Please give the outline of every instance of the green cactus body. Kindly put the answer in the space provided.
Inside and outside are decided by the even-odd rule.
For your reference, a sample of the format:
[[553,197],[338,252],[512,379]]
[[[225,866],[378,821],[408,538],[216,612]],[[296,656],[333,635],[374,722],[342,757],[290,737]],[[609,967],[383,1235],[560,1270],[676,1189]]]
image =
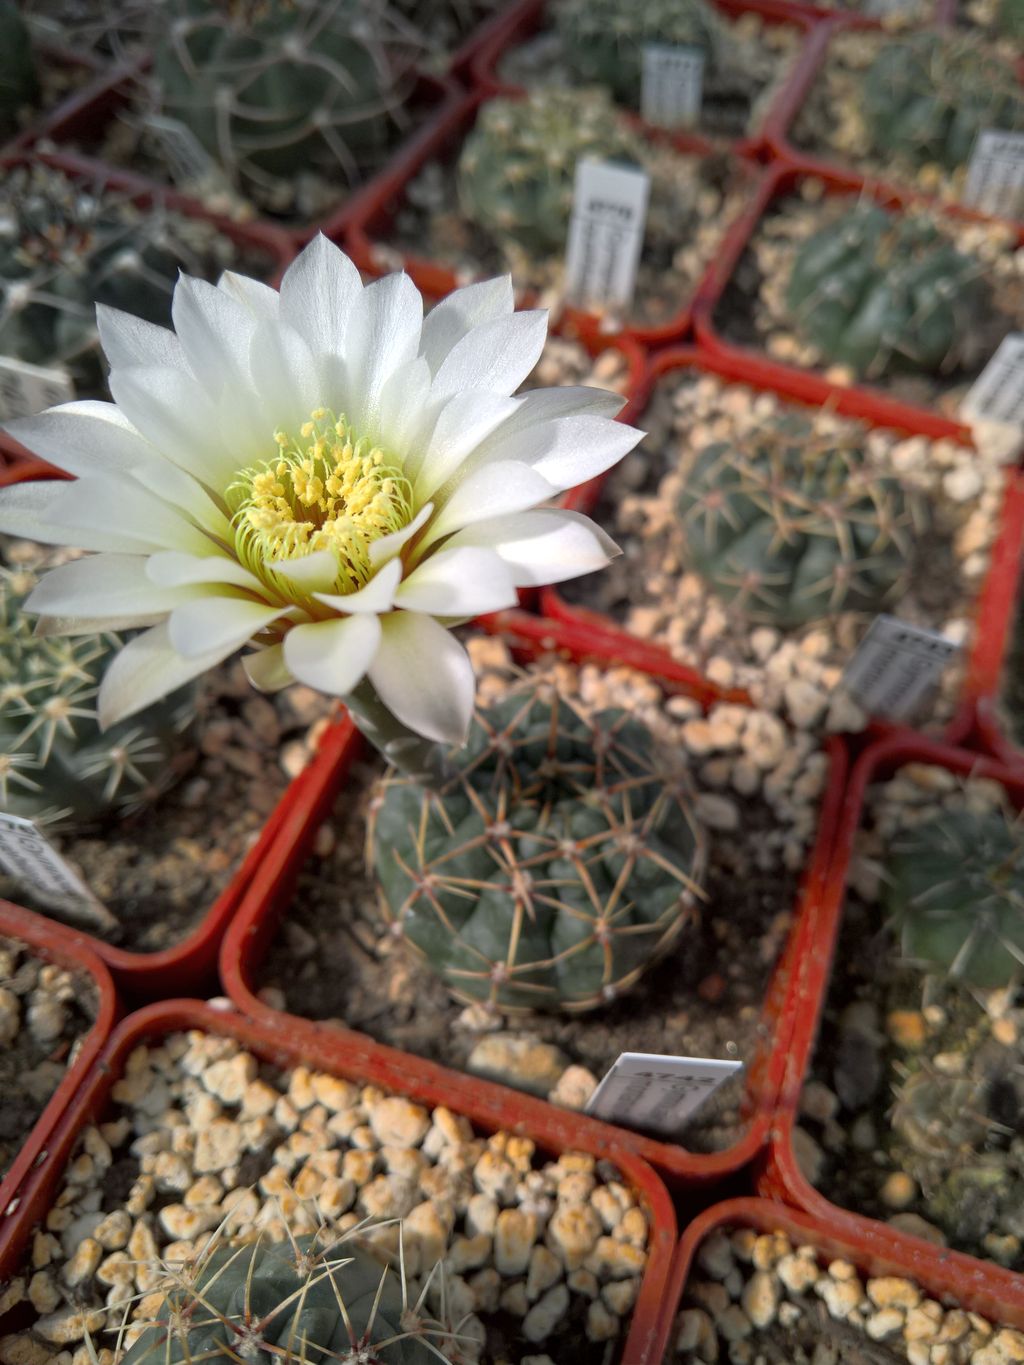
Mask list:
[[750,620],[792,629],[843,611],[876,612],[906,584],[914,510],[896,481],[868,470],[859,447],[846,448],[834,434],[817,434],[811,421],[797,414],[765,427],[743,451],[725,443],[712,443],[698,453],[686,473],[678,505],[684,556],[689,567],[701,575],[723,599],[738,606]]
[[996,26],[999,33],[1004,36],[1024,42],[1024,0],[1001,0],[997,11]]
[[601,90],[563,91],[553,89],[534,92],[522,100],[496,99],[486,104],[465,143],[458,164],[458,194],[464,214],[500,244],[540,258],[564,250],[570,216],[576,163],[583,158],[639,164],[644,160],[641,146]]
[[886,904],[900,933],[904,957],[970,986],[986,989],[1003,987],[1024,971],[1024,842],[1019,829],[1000,812],[978,813],[965,810],[946,814],[906,832],[895,842],[887,865]]
[[[861,108],[874,153],[900,156],[916,168],[934,162],[950,172],[967,163],[978,132],[988,128],[1014,132],[1024,129],[1024,96],[1012,64],[974,35],[921,32],[899,41],[888,38],[865,76]],[[1021,0],[1004,0],[1019,5]]]
[[895,370],[938,373],[973,363],[977,346],[977,325],[987,312],[990,291],[977,261],[961,253],[927,216],[894,215],[866,203],[809,238],[799,250],[787,285],[786,304],[799,334],[816,347],[825,362],[849,365],[858,376],[877,379]]
[[86,826],[109,814],[142,805],[168,786],[180,772],[184,736],[194,716],[194,690],[184,688],[135,716],[101,732],[96,711],[96,698],[102,677],[123,643],[114,633],[67,636],[35,636],[35,618],[22,615],[22,601],[36,581],[30,573],[0,569],[0,811],[44,822]]
[[36,101],[40,93],[38,77],[28,29],[14,0],[0,0],[0,132],[8,134],[16,128],[19,111]]
[[239,189],[267,188],[274,178],[292,178],[298,171],[318,168],[355,184],[365,167],[385,153],[394,124],[394,116],[411,84],[411,56],[404,53],[403,30],[394,27],[384,6],[367,6],[364,0],[258,0],[229,7],[214,0],[174,0],[164,33],[157,35],[155,69],[162,97],[161,114],[183,122]]
[[659,44],[699,49],[705,56],[705,76],[713,74],[722,63],[727,40],[723,24],[714,8],[704,0],[644,0],[641,4],[625,0],[559,0],[554,9],[555,24],[567,64],[576,79],[609,89],[618,102],[637,110],[640,106],[644,46]]
[[705,865],[705,844],[684,778],[655,756],[655,742],[647,728],[624,712],[608,710],[587,720],[543,683],[513,694],[476,715],[467,746],[450,754],[455,773],[434,793],[402,777],[388,776],[374,800],[367,843],[394,932],[411,942],[459,1000],[488,1002],[503,1010],[542,1009],[587,1010],[619,996],[676,940],[695,912]]
[[122,1365],[189,1365],[198,1361],[244,1361],[264,1365],[280,1362],[309,1365],[328,1360],[356,1365],[434,1365],[446,1359],[443,1330],[406,1329],[401,1281],[351,1237],[320,1248],[313,1236],[280,1243],[218,1244],[176,1273],[159,1319],[147,1325],[122,1358]]

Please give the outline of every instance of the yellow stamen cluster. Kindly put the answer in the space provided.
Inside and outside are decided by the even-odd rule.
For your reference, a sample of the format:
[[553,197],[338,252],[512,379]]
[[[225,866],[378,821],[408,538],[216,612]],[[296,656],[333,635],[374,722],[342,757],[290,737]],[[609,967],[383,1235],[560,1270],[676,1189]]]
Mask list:
[[322,550],[333,551],[338,563],[338,591],[355,591],[373,576],[368,547],[375,541],[406,526],[413,517],[412,488],[399,469],[390,464],[384,451],[364,438],[355,438],[345,418],[319,407],[301,428],[299,440],[280,430],[275,435],[279,457],[245,470],[228,490],[240,559],[256,572],[273,563],[297,559]]

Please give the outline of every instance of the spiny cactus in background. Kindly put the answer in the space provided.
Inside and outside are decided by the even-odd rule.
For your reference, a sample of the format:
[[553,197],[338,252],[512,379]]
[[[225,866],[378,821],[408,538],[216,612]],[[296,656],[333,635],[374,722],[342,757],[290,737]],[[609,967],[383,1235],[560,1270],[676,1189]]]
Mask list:
[[985,344],[980,330],[990,305],[990,291],[979,262],[959,252],[929,216],[894,214],[865,202],[809,238],[798,251],[786,289],[786,304],[799,335],[817,349],[823,362],[849,365],[858,376],[877,379],[893,371],[945,372],[980,362]]
[[424,43],[409,41],[409,26],[384,4],[367,5],[364,0],[260,0],[228,6],[219,0],[172,0],[161,11],[154,36],[155,69],[161,102],[160,113],[181,122],[219,163],[236,189],[258,196],[279,195],[281,184],[302,171],[318,170],[336,180],[357,184],[385,153],[414,80],[413,64]]
[[998,33],[1003,36],[1024,42],[1024,0],[1001,0],[997,13],[996,25]]
[[564,55],[575,78],[609,89],[620,103],[639,110],[642,79],[643,49],[651,43],[699,49],[705,55],[705,78],[709,77],[722,67],[729,41],[722,21],[708,0],[575,0],[557,0],[553,15]]
[[22,603],[37,581],[30,571],[0,569],[0,811],[40,821],[85,826],[108,814],[135,808],[154,798],[181,774],[183,739],[194,716],[194,688],[184,688],[128,720],[100,732],[95,700],[104,674],[124,642],[112,633],[65,636],[35,636],[35,619],[22,615]]
[[464,145],[458,164],[458,192],[463,213],[502,246],[540,257],[564,250],[570,216],[576,162],[584,157],[642,165],[644,156],[641,144],[614,109],[606,93],[600,90],[565,91],[553,89],[534,92],[524,99],[497,99],[486,104]]
[[191,1262],[164,1268],[170,1281],[159,1319],[142,1324],[142,1330],[121,1359],[121,1365],[187,1365],[204,1359],[312,1365],[325,1360],[363,1365],[432,1365],[451,1359],[444,1347],[456,1337],[439,1323],[425,1323],[406,1301],[403,1282],[360,1244],[355,1231],[325,1241],[317,1234],[277,1243],[263,1241],[235,1244],[216,1236]]
[[697,453],[687,471],[678,505],[684,558],[723,599],[739,607],[749,619],[791,629],[843,611],[875,612],[906,583],[915,509],[894,479],[882,477],[865,466],[864,454],[855,441],[815,429],[812,419],[788,414],[762,426],[744,450],[727,443],[711,443]]
[[960,809],[910,829],[894,840],[886,870],[886,904],[900,935],[904,957],[968,985],[981,988],[1000,988],[1024,973],[1024,831],[1000,811],[980,813]]
[[22,0],[22,12],[34,38],[79,54],[93,53],[126,60],[140,50],[147,26],[147,15],[160,7],[147,0]]
[[39,94],[39,82],[28,29],[14,0],[0,0],[0,134],[8,135],[14,131],[19,111],[35,102]]
[[908,1073],[896,1088],[891,1117],[893,1132],[919,1156],[950,1163],[960,1151],[981,1151],[997,1126],[987,1114],[986,1083],[969,1074],[953,1075],[942,1074],[928,1063]]
[[992,50],[983,39],[967,34],[946,35],[935,32],[920,32],[901,40],[887,39],[865,76],[861,108],[874,153],[900,156],[916,167],[934,162],[951,172],[967,162],[979,131],[989,128],[1011,131],[1024,130],[1024,94],[1012,63]]
[[707,851],[683,772],[673,769],[644,724],[624,711],[605,711],[587,719],[543,681],[531,683],[476,714],[467,746],[451,753],[452,774],[435,792],[389,774],[372,802],[367,846],[394,932],[414,945],[459,1000],[486,1002],[503,1010],[544,1009],[582,1011],[610,1001],[628,989],[692,922],[701,890]]
[[392,0],[395,11],[410,25],[409,34],[414,41],[428,43],[431,52],[446,65],[458,44],[501,7],[503,0]]

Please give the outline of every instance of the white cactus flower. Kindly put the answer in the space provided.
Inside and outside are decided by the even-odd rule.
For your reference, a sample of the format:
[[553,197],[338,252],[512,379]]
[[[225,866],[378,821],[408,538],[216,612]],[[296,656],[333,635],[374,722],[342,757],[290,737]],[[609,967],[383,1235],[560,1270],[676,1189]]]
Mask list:
[[612,420],[622,401],[613,394],[581,387],[542,389],[512,397],[542,354],[547,314],[515,311],[508,277],[458,289],[424,317],[422,297],[408,277],[398,273],[364,286],[353,263],[320,236],[289,266],[278,291],[229,272],[215,285],[183,276],[174,291],[172,332],[111,308],[99,308],[100,336],[109,361],[112,403],[79,400],[14,423],[9,431],[32,450],[78,479],[17,485],[0,493],[0,531],[97,552],[46,574],[26,605],[56,630],[149,627],[124,648],[105,676],[98,703],[104,725],[123,719],[251,643],[245,663],[253,684],[269,691],[295,680],[342,698],[366,678],[388,711],[411,730],[434,741],[461,741],[470,721],[474,684],[469,659],[448,626],[514,604],[517,587],[561,581],[602,567],[617,549],[598,527],[583,516],[539,504],[610,467],[636,444],[642,433]]

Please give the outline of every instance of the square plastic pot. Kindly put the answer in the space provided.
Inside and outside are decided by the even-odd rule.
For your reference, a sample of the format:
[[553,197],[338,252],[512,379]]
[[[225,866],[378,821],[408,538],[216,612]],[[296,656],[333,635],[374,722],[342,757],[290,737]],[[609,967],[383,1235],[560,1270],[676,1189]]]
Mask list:
[[[540,1106],[557,1120],[580,1124],[600,1151],[614,1159],[628,1151],[650,1163],[670,1183],[688,1186],[710,1183],[738,1173],[763,1151],[785,1067],[789,1038],[794,1021],[796,973],[813,929],[843,795],[846,750],[840,741],[831,741],[829,794],[819,813],[818,832],[799,893],[801,911],[766,987],[762,1011],[761,1039],[755,1055],[746,1059],[745,1134],[730,1148],[710,1154],[691,1153],[685,1147],[557,1108],[516,1091],[375,1042],[355,1031],[293,1016],[268,1005],[257,995],[260,970],[281,918],[293,896],[300,871],[311,853],[317,831],[345,784],[354,761],[363,753],[363,740],[353,726],[326,782],[315,791],[311,783],[292,808],[266,853],[224,941],[220,960],[221,980],[228,995],[242,1012],[266,1025],[337,1040],[340,1047],[366,1048],[427,1085],[449,1088],[461,1109],[474,1096],[485,1096],[489,1105]],[[601,638],[514,610],[489,619],[485,624],[494,633],[501,633],[520,663],[554,651],[573,660],[636,665],[636,660],[608,653]],[[697,697],[705,706],[713,698],[672,675],[651,673],[666,691]]]
[[[810,168],[781,161],[765,169],[742,214],[731,224],[718,256],[699,287],[693,310],[697,340],[716,356],[740,358],[749,363],[751,379],[758,374],[763,386],[786,388],[808,403],[833,405],[849,415],[863,417],[872,422],[934,438],[949,437],[969,443],[971,434],[965,424],[945,417],[929,408],[905,403],[868,384],[840,385],[828,380],[822,371],[785,364],[768,358],[762,350],[731,342],[718,331],[715,312],[740,260],[752,242],[763,219],[777,199],[792,191],[799,181],[810,176],[823,180],[826,195],[859,194],[895,211],[931,203],[920,196],[865,180],[855,173],[831,167]],[[943,206],[942,215],[948,219],[979,221],[979,215],[955,206]],[[1018,233],[1018,246],[1024,246],[1024,225]]]
[[[402,267],[424,293],[440,299],[465,281],[452,267],[413,252],[403,252],[386,242],[392,223],[405,199],[409,185],[430,161],[453,158],[475,123],[481,107],[495,93],[479,87],[459,100],[446,104],[435,120],[405,145],[350,205],[343,222],[330,233],[338,239],[341,226],[345,229],[342,244],[361,270],[374,276]],[[694,289],[688,297],[679,299],[670,320],[657,326],[625,326],[615,332],[601,317],[568,306],[561,312],[558,331],[596,348],[613,340],[651,346],[682,338],[690,328],[696,293]],[[667,143],[680,152],[704,156],[714,151],[713,144],[701,136],[646,129],[645,135]],[[752,176],[752,168],[744,161],[736,160],[737,176]],[[529,290],[519,300],[520,307],[531,307],[537,299]],[[642,131],[646,128],[637,118],[629,121]],[[511,96],[519,99],[525,93],[513,88]],[[749,183],[745,177],[737,186],[744,190]]]
[[84,1126],[102,1117],[112,1090],[133,1048],[177,1031],[195,1029],[238,1040],[252,1054],[283,1069],[302,1064],[345,1079],[393,1091],[429,1107],[443,1105],[470,1119],[482,1133],[505,1129],[531,1138],[545,1154],[580,1151],[613,1160],[638,1196],[649,1221],[648,1261],[619,1365],[659,1365],[665,1348],[663,1307],[676,1238],[675,1214],[668,1193],[651,1168],[631,1151],[609,1152],[594,1136],[592,1125],[531,1098],[486,1085],[449,1087],[443,1074],[424,1075],[401,1054],[392,1054],[359,1037],[297,1029],[287,1017],[279,1016],[268,1022],[254,1021],[196,1001],[176,1000],[151,1006],[126,1018],[113,1035],[51,1143],[47,1158],[24,1191],[17,1209],[0,1231],[0,1282],[17,1271],[27,1251],[33,1226],[45,1215],[65,1165]]
[[[906,730],[869,747],[856,762],[841,801],[842,808],[827,876],[820,882],[821,898],[813,909],[814,923],[805,933],[805,947],[795,991],[795,1024],[789,1041],[788,1058],[766,1158],[756,1178],[757,1193],[802,1210],[816,1226],[845,1239],[900,1258],[918,1279],[926,1271],[948,1293],[966,1302],[968,1295],[989,1286],[993,1302],[977,1311],[997,1315],[1014,1325],[1024,1325],[1024,1276],[989,1262],[909,1235],[881,1221],[835,1205],[808,1182],[797,1161],[793,1141],[802,1089],[807,1079],[830,986],[832,968],[845,905],[850,864],[869,786],[909,763],[937,765],[961,777],[988,778],[1002,784],[1014,805],[1024,805],[1024,772],[1011,770],[990,756],[930,740]],[[1016,1316],[1006,1316],[1012,1304]]]
[[0,1243],[4,1236],[6,1227],[17,1211],[23,1184],[45,1162],[52,1137],[72,1101],[84,1084],[96,1059],[109,1037],[121,1009],[110,973],[95,953],[89,937],[0,899],[0,934],[28,945],[33,955],[88,978],[97,994],[97,1012],[91,1027],[81,1040],[77,1057],[67,1070],[23,1144],[15,1160],[0,1181]]

